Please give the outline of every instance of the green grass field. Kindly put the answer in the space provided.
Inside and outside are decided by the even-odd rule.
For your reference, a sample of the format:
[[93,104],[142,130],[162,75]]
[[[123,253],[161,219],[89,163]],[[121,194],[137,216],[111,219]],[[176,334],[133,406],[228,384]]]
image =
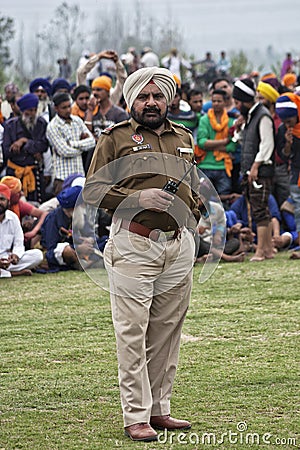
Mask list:
[[158,443],[134,443],[124,437],[118,387],[115,345],[108,294],[91,281],[85,273],[71,272],[1,280],[0,401],[0,449],[60,450],[129,449],[180,449],[213,448],[222,450],[300,448],[299,425],[299,299],[300,293],[299,272],[300,262],[289,260],[287,254],[281,253],[272,262],[220,264],[212,277],[204,284],[197,283],[201,266],[195,268],[195,280],[190,309],[184,327],[180,359],[172,401],[172,412],[175,417],[191,419],[193,427],[190,433],[161,435]]

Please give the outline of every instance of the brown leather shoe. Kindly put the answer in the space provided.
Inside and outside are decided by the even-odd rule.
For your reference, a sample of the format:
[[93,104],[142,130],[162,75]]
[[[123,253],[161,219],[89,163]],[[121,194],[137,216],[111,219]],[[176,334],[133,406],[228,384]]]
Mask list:
[[154,428],[161,430],[167,429],[168,430],[186,430],[191,428],[191,423],[185,420],[181,420],[173,418],[169,415],[163,415],[161,416],[152,416],[150,419],[150,425]]
[[156,431],[148,424],[146,423],[138,423],[127,427],[125,427],[125,435],[129,437],[131,440],[136,441],[154,441],[158,440]]

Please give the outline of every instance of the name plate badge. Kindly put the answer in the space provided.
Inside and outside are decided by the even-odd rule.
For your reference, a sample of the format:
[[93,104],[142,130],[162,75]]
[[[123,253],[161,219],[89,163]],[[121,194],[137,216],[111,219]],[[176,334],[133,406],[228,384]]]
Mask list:
[[151,145],[149,144],[143,144],[145,145],[141,145],[132,147],[132,150],[136,152],[137,151],[151,149]]
[[192,154],[194,153],[192,148],[181,147],[177,147],[177,151],[179,151],[181,153]]

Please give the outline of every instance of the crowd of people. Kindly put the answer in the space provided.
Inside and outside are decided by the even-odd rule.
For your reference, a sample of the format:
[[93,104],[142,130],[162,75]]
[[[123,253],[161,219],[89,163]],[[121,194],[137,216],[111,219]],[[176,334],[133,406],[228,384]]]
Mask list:
[[[278,251],[293,249],[290,258],[300,259],[300,183],[300,81],[295,71],[296,62],[289,53],[283,63],[280,77],[273,73],[257,74],[243,74],[236,80],[230,76],[230,62],[222,50],[218,63],[213,60],[210,52],[201,60],[191,62],[182,57],[176,49],[171,49],[168,55],[161,58],[147,46],[139,56],[133,47],[120,57],[114,50],[104,50],[96,54],[84,50],[76,72],[76,83],[70,84],[70,65],[65,59],[59,60],[60,77],[53,80],[40,77],[33,79],[24,94],[13,81],[5,85],[1,104],[0,127],[0,277],[32,274],[32,270],[45,273],[82,267],[100,263],[102,252],[108,237],[111,218],[106,209],[99,209],[97,217],[97,235],[96,244],[90,238],[80,237],[74,250],[76,238],[72,231],[72,214],[88,173],[96,146],[105,131],[130,118],[131,113],[123,94],[123,86],[128,77],[142,67],[163,67],[170,70],[176,83],[176,94],[168,106],[167,119],[190,130],[193,137],[194,154],[200,181],[200,198],[198,207],[201,214],[197,229],[199,248],[195,257],[195,263],[217,258],[230,262],[242,261],[249,252],[251,262],[260,262],[274,257]],[[200,63],[204,68],[210,93],[201,91],[193,74]],[[213,196],[209,187],[211,182],[217,195]],[[137,133],[136,144],[141,143]],[[78,250],[82,257],[78,260]]]

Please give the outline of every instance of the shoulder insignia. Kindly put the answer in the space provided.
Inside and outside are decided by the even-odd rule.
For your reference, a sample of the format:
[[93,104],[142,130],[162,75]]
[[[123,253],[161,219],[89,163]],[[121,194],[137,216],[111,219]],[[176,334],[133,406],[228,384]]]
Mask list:
[[113,130],[117,128],[124,127],[128,126],[129,124],[128,120],[126,120],[115,124],[112,126],[108,127],[102,131],[102,134],[107,134],[109,135]]
[[174,128],[178,127],[190,133],[191,134],[193,134],[191,130],[184,125],[180,123],[178,123],[172,122],[172,126],[176,127]]

